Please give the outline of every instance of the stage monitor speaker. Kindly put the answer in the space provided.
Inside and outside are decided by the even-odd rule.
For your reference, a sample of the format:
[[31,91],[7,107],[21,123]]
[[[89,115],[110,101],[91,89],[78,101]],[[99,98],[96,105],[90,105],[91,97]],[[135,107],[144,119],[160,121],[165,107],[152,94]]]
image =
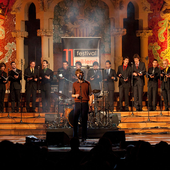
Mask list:
[[112,145],[116,145],[122,143],[126,142],[125,141],[125,132],[123,131],[110,131],[106,132],[103,136],[103,137],[108,138],[109,138],[112,143]]
[[46,135],[46,141],[48,146],[50,145],[65,146],[69,146],[70,142],[69,136],[64,132],[47,132]]

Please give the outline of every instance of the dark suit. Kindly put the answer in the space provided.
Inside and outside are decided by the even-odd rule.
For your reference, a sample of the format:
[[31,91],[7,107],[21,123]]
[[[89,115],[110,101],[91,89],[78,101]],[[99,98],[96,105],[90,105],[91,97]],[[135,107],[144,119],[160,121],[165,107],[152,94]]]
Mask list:
[[[124,68],[123,70],[123,65],[120,65],[118,68],[117,76],[119,77],[119,96],[119,102],[120,110],[122,110],[123,94],[125,95],[125,110],[129,110],[129,94],[128,96],[129,92],[130,85],[131,73],[131,67],[129,66],[128,65],[126,69]],[[127,79],[128,77],[128,81],[125,82],[124,79]],[[123,76],[121,77],[120,78],[119,76],[120,73]]]
[[[107,102],[108,105],[106,106],[108,110],[109,105],[110,106],[110,110],[113,111],[114,109],[114,82],[117,81],[117,76],[115,70],[111,69],[110,68],[110,72],[108,75],[107,70],[104,70],[104,80],[106,79],[106,81],[104,81],[104,87],[104,91],[108,91],[108,95]],[[116,78],[114,80],[110,78],[112,77]]]
[[[168,110],[169,109],[170,99],[170,78],[165,78],[165,74],[163,77],[161,77],[162,82],[161,87],[164,100],[165,108],[165,110]],[[167,71],[167,74],[170,74],[170,66]],[[165,69],[163,69],[162,72],[165,72]]]
[[[24,74],[24,78],[26,81],[26,106],[27,112],[30,111],[30,98],[32,93],[32,111],[35,111],[36,94],[37,88],[37,81],[34,80],[34,78],[38,78],[38,69],[34,68],[34,73],[31,72],[30,67],[28,67],[27,69],[26,67]],[[26,79],[30,77],[33,77],[33,79],[28,81],[28,80]]]
[[[90,69],[88,72],[87,76],[87,80],[90,82],[92,90],[96,89],[100,90],[100,83],[102,79],[101,72],[102,71],[98,70]],[[92,80],[90,80],[90,78],[95,78]]]
[[[50,111],[50,107],[51,105],[50,101],[51,87],[51,82],[53,79],[53,73],[51,69],[47,68],[46,72],[43,68],[40,72],[40,77],[42,77],[41,82],[40,88],[41,90],[42,102],[42,106],[43,112],[47,111],[48,112]],[[51,79],[46,79],[45,77],[46,75],[51,77],[49,78]]]
[[[67,96],[69,96],[69,81],[66,80],[59,77],[59,91],[63,92],[61,93]],[[71,70],[72,69],[68,68],[66,70],[63,68],[59,68],[58,70],[58,74],[62,74],[64,78],[68,79],[69,80],[70,80],[71,74]]]
[[144,76],[146,73],[145,63],[143,62],[139,62],[139,64],[138,69],[135,65],[134,63],[133,68],[133,72],[138,72],[138,73],[142,71],[142,74],[144,75],[140,76],[133,76],[133,85],[134,101],[134,105],[136,109],[142,111],[142,105],[143,89],[144,84],[145,86]]
[[[148,74],[149,78],[148,85],[148,96],[149,108],[155,110],[156,110],[157,99],[158,89],[158,80],[160,77],[160,70],[157,66],[155,69],[152,67],[150,68],[149,68],[148,72],[149,76]],[[151,73],[152,74],[154,75],[154,78],[150,78]],[[152,102],[153,100],[153,104],[152,106]]]
[[[6,81],[5,80],[1,78],[0,81],[0,113],[3,113],[4,111],[4,106],[3,108],[5,93],[6,88],[5,84],[7,84],[2,81]],[[4,72],[0,71],[0,76],[2,76],[6,78],[7,77],[7,73],[3,71]]]
[[9,71],[8,77],[9,75],[10,87],[11,103],[12,112],[15,112],[15,100],[16,98],[17,108],[17,112],[19,112],[20,101],[20,97],[21,85],[20,80],[22,80],[22,71],[18,69],[16,69],[16,71],[19,75],[19,77],[17,79],[13,76],[15,75],[13,71],[11,71],[13,70]]

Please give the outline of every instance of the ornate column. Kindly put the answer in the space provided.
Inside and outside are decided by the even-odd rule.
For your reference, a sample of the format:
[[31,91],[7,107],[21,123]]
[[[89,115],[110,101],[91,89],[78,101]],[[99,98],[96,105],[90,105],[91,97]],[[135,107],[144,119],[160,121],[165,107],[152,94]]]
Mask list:
[[[139,37],[140,37],[140,47],[141,55],[140,53],[141,61],[145,63],[146,69],[148,68],[149,59],[148,56],[148,37],[153,35],[152,30],[139,30],[136,32],[136,36]],[[145,81],[144,92],[147,92],[147,86],[146,81],[147,83],[146,75],[145,77]]]
[[[112,39],[111,37],[111,45],[113,42],[114,46],[113,44],[111,52],[114,52],[115,56],[114,54],[114,62],[115,66],[114,68],[117,73],[118,66],[122,64],[122,36],[126,34],[126,29],[122,28],[116,28],[112,30],[111,34],[114,38]],[[118,81],[115,85],[115,92],[118,92],[119,91],[118,86]],[[113,50],[115,51],[112,51]],[[112,57],[112,54],[111,55]]]
[[41,42],[42,54],[41,61],[45,59],[46,60],[49,62],[49,68],[53,70],[53,30],[51,29],[41,29],[37,30],[37,36],[41,36]]
[[16,58],[15,60],[17,68],[21,69],[21,60],[22,62],[22,78],[21,82],[22,86],[22,93],[26,92],[25,91],[25,87],[24,72],[24,67],[25,63],[24,52],[24,38],[28,36],[28,32],[19,30],[14,30],[16,31],[12,32],[12,36],[16,38]]

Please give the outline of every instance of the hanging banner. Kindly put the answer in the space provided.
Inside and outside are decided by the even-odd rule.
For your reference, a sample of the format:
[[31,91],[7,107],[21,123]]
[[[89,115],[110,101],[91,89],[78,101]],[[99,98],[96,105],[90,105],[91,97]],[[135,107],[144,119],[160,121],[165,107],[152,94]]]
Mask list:
[[92,37],[88,38],[78,37],[62,37],[63,56],[63,60],[64,60],[68,61],[71,66],[75,66],[75,64],[78,60],[79,61],[82,63],[82,66],[92,66],[94,61],[97,61],[99,64],[100,66],[100,50],[99,52],[100,46],[100,37]]

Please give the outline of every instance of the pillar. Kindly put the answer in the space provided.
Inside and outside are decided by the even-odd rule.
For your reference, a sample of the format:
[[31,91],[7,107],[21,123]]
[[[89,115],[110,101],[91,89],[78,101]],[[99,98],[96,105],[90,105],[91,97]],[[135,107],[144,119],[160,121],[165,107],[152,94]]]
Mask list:
[[[24,52],[24,38],[28,36],[28,32],[24,31],[16,30],[13,32],[12,31],[12,36],[16,38],[16,58],[15,60],[17,68],[19,69],[22,69],[22,81],[21,79],[22,88],[21,92],[24,93],[25,91],[25,87],[24,72],[24,67],[25,63]],[[21,64],[22,64],[22,68],[21,68]]]
[[[112,42],[110,43],[114,43],[114,46],[111,46],[114,48],[110,51],[113,53],[113,49],[114,51],[114,63],[115,67],[114,68],[117,73],[118,67],[120,65],[122,65],[122,36],[126,34],[126,29],[122,28],[115,28],[117,29],[113,29],[111,33],[112,36],[111,40]],[[116,82],[115,85],[115,92],[118,92],[119,91],[118,86],[118,82]],[[110,55],[112,56],[112,54]]]
[[[148,56],[148,37],[153,35],[152,30],[139,30],[136,32],[136,36],[139,37],[140,37],[140,47],[141,55],[140,53],[141,61],[145,63],[146,69],[147,72],[148,70],[149,59]],[[145,75],[145,81],[144,92],[147,92],[147,80]]]
[[52,47],[53,49],[53,44],[51,44],[53,41],[53,30],[49,29],[40,29],[38,30],[37,31],[37,36],[41,36],[41,48],[42,54],[41,61],[46,60],[49,62],[49,68],[53,70],[53,52]]

